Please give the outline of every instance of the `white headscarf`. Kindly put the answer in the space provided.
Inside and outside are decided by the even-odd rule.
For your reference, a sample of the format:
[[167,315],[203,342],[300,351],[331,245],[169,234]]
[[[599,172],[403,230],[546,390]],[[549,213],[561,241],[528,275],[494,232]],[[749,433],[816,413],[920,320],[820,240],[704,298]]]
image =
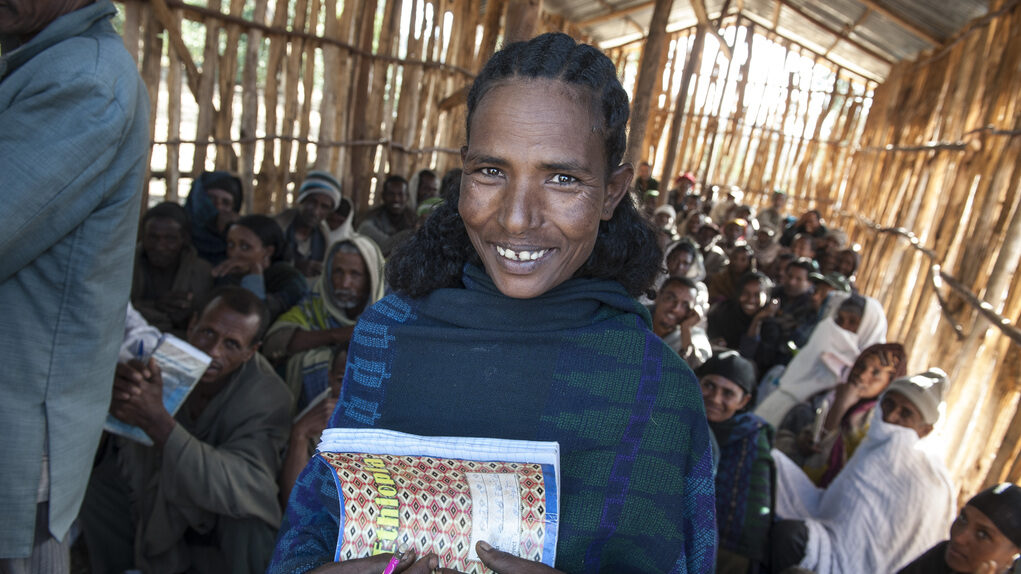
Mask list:
[[779,451],[772,451],[777,467],[776,515],[782,519],[804,519],[808,533],[805,558],[799,565],[820,574],[855,574],[865,572],[895,572],[944,538],[956,513],[956,491],[944,463],[927,449],[914,430],[884,422],[879,406],[873,419],[866,437],[847,464],[826,490],[815,487],[799,467]]
[[853,333],[838,326],[832,317],[826,317],[816,326],[804,347],[799,350],[787,367],[780,379],[778,388],[763,400],[754,412],[778,429],[790,408],[816,394],[833,388],[844,378],[862,350],[874,344],[886,342],[887,324],[885,314],[879,302],[864,295],[865,305],[857,334]]

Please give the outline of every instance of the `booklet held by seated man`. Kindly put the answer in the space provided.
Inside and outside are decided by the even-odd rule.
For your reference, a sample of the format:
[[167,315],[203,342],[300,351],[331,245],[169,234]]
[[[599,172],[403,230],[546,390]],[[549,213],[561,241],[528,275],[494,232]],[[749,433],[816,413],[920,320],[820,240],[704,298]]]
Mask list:
[[[175,415],[207,368],[211,361],[210,357],[200,350],[183,340],[170,334],[164,334],[150,354],[160,370],[163,383],[163,399],[164,407],[171,416]],[[139,427],[125,423],[109,413],[103,429],[149,446],[154,444],[150,437]],[[145,353],[139,352],[140,359],[149,360]]]
[[459,437],[428,437],[374,429],[325,429],[316,454],[332,467],[340,497],[340,531],[335,560],[342,561],[395,551],[400,547],[414,547],[419,556],[432,552],[438,554],[441,566],[470,574],[488,571],[476,555],[475,544],[482,539],[499,550],[552,566],[554,562],[559,518],[559,444],[551,442]]

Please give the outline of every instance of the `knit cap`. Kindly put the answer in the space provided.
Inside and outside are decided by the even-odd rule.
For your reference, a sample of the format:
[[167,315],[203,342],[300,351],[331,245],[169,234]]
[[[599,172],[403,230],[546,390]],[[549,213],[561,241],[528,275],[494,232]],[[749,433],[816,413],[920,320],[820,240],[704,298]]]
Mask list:
[[340,203],[342,195],[340,182],[331,174],[327,172],[318,170],[313,170],[308,173],[305,179],[299,188],[298,193],[297,203],[301,203],[306,198],[313,194],[320,194],[325,195],[331,199],[333,203],[333,209],[336,209]]
[[1002,533],[1007,538],[1016,546],[1021,547],[1021,487],[1009,482],[1005,482],[986,489],[973,497],[968,504],[986,515]]
[[891,383],[886,392],[896,391],[913,403],[918,409],[925,423],[934,424],[939,418],[939,406],[943,400],[948,385],[947,374],[939,368],[932,368],[925,372],[907,377],[897,379]]
[[746,393],[751,394],[756,382],[754,365],[734,350],[727,350],[716,353],[695,371],[699,378],[709,375],[715,375],[725,378],[742,388]]

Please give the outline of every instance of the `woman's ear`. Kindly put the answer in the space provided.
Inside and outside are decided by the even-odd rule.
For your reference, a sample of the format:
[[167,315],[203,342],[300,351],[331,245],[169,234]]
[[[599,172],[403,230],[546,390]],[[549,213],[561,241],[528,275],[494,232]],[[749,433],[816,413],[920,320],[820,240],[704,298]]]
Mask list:
[[266,256],[265,254],[266,262],[265,261],[267,268],[272,261],[275,252],[275,246],[267,246],[266,249]]
[[744,409],[749,403],[752,397],[752,393],[745,393],[744,396],[735,412],[738,412]]
[[629,190],[634,176],[634,169],[631,163],[626,163],[619,166],[610,173],[607,181],[606,194],[604,198],[603,209],[601,213],[601,219],[607,221],[611,219],[614,211],[621,200]]

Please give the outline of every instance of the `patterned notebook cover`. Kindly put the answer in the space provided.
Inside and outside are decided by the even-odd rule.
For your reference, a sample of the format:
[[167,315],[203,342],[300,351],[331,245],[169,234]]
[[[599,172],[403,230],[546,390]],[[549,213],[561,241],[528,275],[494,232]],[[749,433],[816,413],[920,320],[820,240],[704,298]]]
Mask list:
[[469,574],[488,572],[476,555],[475,542],[482,540],[503,551],[550,565],[554,565],[558,520],[556,468],[554,464],[479,461],[403,454],[376,455],[320,451],[319,455],[333,468],[343,509],[336,558],[341,561],[393,551],[402,546],[414,547],[419,556],[432,552],[438,555],[442,567],[455,569]]

